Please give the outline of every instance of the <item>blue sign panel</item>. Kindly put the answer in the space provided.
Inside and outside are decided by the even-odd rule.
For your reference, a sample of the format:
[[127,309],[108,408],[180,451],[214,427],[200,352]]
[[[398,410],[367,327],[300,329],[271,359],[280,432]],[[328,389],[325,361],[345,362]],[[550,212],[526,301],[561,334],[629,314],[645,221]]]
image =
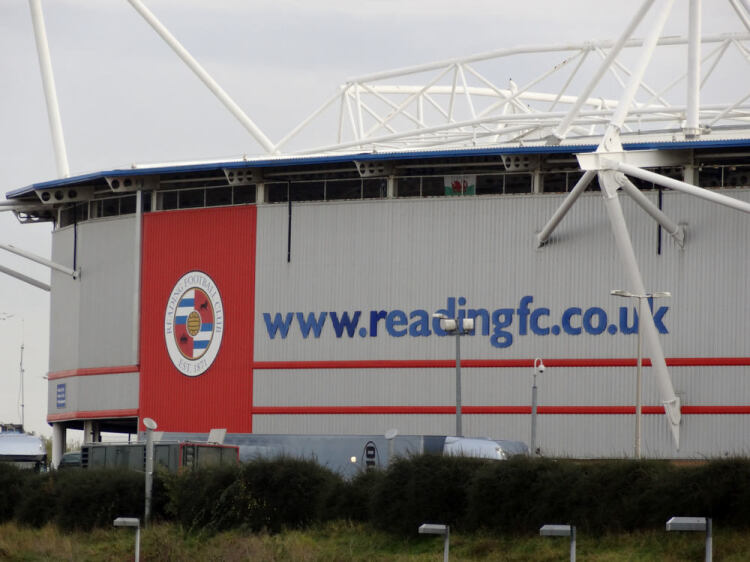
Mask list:
[[64,408],[66,404],[66,383],[58,383],[56,389],[56,406],[59,410],[59,408]]

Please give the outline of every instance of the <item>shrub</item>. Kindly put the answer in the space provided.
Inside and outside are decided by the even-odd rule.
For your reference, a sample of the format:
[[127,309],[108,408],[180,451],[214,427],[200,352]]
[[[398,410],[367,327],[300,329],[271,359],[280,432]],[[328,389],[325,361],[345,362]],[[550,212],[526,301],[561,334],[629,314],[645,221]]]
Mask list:
[[142,473],[125,470],[100,469],[102,470],[73,470],[57,472],[53,481],[57,489],[57,503],[55,511],[55,522],[64,531],[79,530],[87,531],[97,527],[111,527],[113,521],[117,516],[142,518],[144,506],[144,477]]
[[58,488],[55,483],[55,473],[46,473],[42,474],[36,474],[27,479],[22,495],[16,507],[15,518],[20,524],[39,528],[54,520],[58,500],[57,495]]
[[161,478],[163,482],[167,498],[165,513],[179,523],[182,527],[188,531],[198,530],[210,527],[216,515],[216,502],[237,479],[239,471],[237,466],[218,466],[205,469],[190,471],[183,471],[176,474],[163,474]]
[[394,461],[385,472],[384,477],[375,483],[372,507],[372,521],[378,528],[407,535],[413,535],[421,523],[428,522],[448,524],[455,528],[464,525],[467,517],[468,497],[468,486],[477,470],[491,461],[460,457],[443,457],[435,455],[424,455],[407,458],[400,458]]
[[272,459],[258,459],[243,466],[240,475],[246,499],[249,503],[251,516],[244,524],[252,530],[266,529],[271,532],[278,532],[283,528],[301,528],[315,521],[321,521],[330,516],[331,511],[326,509],[332,502],[336,490],[340,489],[341,477],[311,460],[289,458]]
[[23,496],[23,491],[25,482],[31,474],[27,471],[23,471],[17,467],[7,463],[0,463],[0,523],[7,521],[13,518],[15,507]]
[[358,473],[351,481],[342,481],[332,492],[328,507],[329,508],[328,519],[339,519],[362,522],[369,521],[372,516],[374,499],[378,489],[385,476],[385,472],[381,470],[369,470]]

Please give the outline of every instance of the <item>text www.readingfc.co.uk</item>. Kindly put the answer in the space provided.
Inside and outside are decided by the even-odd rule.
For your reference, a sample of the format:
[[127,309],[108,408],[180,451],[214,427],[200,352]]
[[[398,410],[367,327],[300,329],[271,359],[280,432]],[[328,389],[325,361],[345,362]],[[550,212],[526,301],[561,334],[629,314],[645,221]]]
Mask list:
[[[594,335],[605,334],[635,334],[638,329],[638,315],[633,307],[621,306],[612,318],[600,307],[583,308],[575,306],[566,307],[559,316],[554,316],[548,307],[533,306],[533,296],[526,295],[520,299],[518,307],[490,309],[484,308],[468,308],[464,297],[448,297],[446,308],[434,311],[460,321],[465,318],[474,318],[475,328],[474,335],[489,336],[490,345],[499,348],[506,348],[512,345],[515,336],[579,335],[583,333]],[[337,338],[377,337],[381,334],[393,337],[423,337],[448,335],[440,326],[440,320],[424,309],[405,310],[394,309],[388,310],[353,311],[262,313],[269,339],[286,339],[290,332],[294,333],[298,330],[303,338],[319,338],[324,329],[332,330]],[[654,323],[659,333],[666,334],[665,316],[668,310],[668,306],[661,306],[655,309],[650,306]]]

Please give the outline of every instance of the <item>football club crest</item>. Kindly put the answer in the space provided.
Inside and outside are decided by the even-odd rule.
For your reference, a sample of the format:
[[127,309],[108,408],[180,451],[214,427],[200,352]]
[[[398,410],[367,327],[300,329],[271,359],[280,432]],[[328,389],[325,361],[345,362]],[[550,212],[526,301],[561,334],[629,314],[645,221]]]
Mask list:
[[222,302],[219,291],[212,279],[203,272],[191,271],[178,280],[171,292],[165,312],[164,331],[166,345],[170,358],[177,369],[186,376],[197,376],[205,372],[211,365],[217,356],[222,341],[224,319]]

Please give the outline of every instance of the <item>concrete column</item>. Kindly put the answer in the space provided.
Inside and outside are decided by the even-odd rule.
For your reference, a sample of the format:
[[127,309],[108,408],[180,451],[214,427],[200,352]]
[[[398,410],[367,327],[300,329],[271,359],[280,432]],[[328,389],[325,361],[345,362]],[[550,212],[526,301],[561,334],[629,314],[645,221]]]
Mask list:
[[261,204],[266,202],[265,183],[261,182],[256,184],[256,203]]
[[387,198],[391,199],[396,197],[396,182],[394,176],[387,176]]
[[84,423],[84,444],[95,443],[100,442],[100,434],[99,425],[97,421],[91,420],[85,420]]
[[543,178],[539,169],[532,170],[532,193],[542,193],[542,182]]
[[61,423],[53,423],[52,426],[53,431],[52,438],[52,457],[51,461],[52,467],[56,469],[62,459],[66,446],[66,427]]
[[698,171],[697,166],[690,164],[684,166],[684,174],[683,181],[690,184],[698,186]]

